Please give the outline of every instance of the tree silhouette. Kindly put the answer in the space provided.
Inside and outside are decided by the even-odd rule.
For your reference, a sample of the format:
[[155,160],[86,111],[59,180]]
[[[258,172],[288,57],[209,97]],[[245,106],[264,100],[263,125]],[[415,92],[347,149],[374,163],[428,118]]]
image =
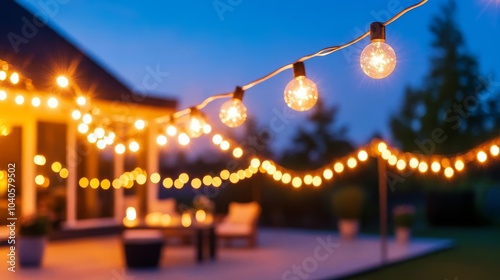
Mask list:
[[432,43],[435,52],[430,59],[431,68],[424,79],[420,88],[407,87],[401,109],[391,117],[390,124],[393,137],[406,151],[419,151],[424,154],[451,154],[460,152],[473,147],[494,136],[500,127],[499,103],[490,86],[490,79],[480,73],[478,62],[475,57],[467,52],[464,38],[455,21],[456,5],[455,1],[450,1],[442,6],[440,14],[434,17],[430,26],[430,30],[434,36]]

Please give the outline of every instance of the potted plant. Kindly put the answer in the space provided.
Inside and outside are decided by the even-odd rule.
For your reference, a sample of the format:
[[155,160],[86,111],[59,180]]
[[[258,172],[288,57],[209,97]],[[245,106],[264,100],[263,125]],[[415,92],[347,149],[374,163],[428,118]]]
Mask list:
[[21,266],[30,267],[40,267],[47,241],[47,237],[50,225],[50,221],[47,216],[37,215],[23,218],[20,220],[19,237],[19,261]]
[[333,195],[333,208],[335,213],[338,218],[338,226],[340,233],[341,239],[351,240],[355,238],[359,230],[359,221],[362,214],[365,197],[363,190],[358,186],[351,185],[338,189]]
[[410,205],[401,205],[394,208],[393,212],[394,216],[394,223],[396,228],[395,231],[396,239],[397,243],[404,244],[408,243],[411,235],[411,227],[413,223],[415,214],[415,208]]

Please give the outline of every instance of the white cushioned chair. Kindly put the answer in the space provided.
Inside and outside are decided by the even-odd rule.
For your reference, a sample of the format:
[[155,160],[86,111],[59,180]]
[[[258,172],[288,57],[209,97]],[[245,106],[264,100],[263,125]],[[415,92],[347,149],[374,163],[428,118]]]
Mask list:
[[257,242],[257,224],[261,209],[260,205],[256,202],[244,203],[231,202],[229,206],[228,214],[224,218],[216,227],[216,234],[218,238],[226,240],[239,239],[246,239],[249,247],[255,247]]

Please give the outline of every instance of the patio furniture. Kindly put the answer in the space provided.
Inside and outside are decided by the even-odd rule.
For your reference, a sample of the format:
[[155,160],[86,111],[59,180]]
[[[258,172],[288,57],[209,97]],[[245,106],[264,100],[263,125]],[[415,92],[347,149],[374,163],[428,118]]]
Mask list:
[[217,237],[224,240],[231,241],[234,239],[246,239],[248,247],[255,247],[257,244],[257,224],[261,209],[260,205],[256,202],[242,203],[233,202],[229,204],[229,208],[227,216],[216,227],[216,233]]
[[180,224],[160,225],[151,225],[141,222],[139,224],[131,228],[126,229],[125,232],[129,230],[135,230],[139,231],[144,230],[146,231],[151,230],[155,231],[160,234],[163,242],[171,236],[188,236],[193,237],[195,249],[195,258],[198,263],[203,262],[207,256],[209,260],[216,260],[216,248],[217,250],[215,228],[213,223],[209,224],[202,224],[194,223],[188,227],[185,227]]
[[123,245],[125,256],[126,264],[128,268],[157,268],[159,263],[164,242],[162,233],[158,230],[144,229],[130,229],[124,231],[122,237]]

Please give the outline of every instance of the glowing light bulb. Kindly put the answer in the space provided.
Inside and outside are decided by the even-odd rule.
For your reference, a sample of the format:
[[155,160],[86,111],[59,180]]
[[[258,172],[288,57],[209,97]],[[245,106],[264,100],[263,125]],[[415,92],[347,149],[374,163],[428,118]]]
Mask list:
[[211,134],[209,133],[213,130],[212,129],[211,125],[207,123],[207,125],[206,123],[203,127],[203,133],[206,134]]
[[24,97],[21,95],[17,95],[15,98],[15,100],[16,104],[21,105],[24,103]]
[[219,134],[217,134],[213,136],[212,139],[213,143],[217,145],[221,144],[223,140],[223,137]]
[[83,134],[88,132],[89,128],[87,124],[83,123],[82,123],[78,125],[78,131]]
[[179,144],[183,146],[187,146],[190,142],[190,138],[185,132],[181,132],[178,136],[178,140]]
[[106,142],[102,139],[101,139],[97,141],[96,145],[98,149],[102,150],[106,148]]
[[84,106],[86,103],[86,98],[82,96],[79,96],[76,100],[77,104],[81,106]]
[[462,171],[464,169],[465,165],[463,161],[461,160],[457,160],[455,163],[455,169],[458,171]]
[[10,80],[12,84],[16,84],[19,83],[20,79],[19,74],[16,72],[15,72],[10,76]]
[[284,94],[285,101],[288,106],[293,109],[297,111],[306,111],[310,109],[317,103],[318,97],[318,90],[316,84],[309,79],[304,76],[300,76],[295,78],[287,84]]
[[416,168],[418,167],[419,163],[418,159],[414,158],[412,158],[409,163],[410,167],[415,169]]
[[445,176],[448,178],[449,178],[453,177],[454,173],[454,172],[453,168],[449,167],[447,167],[444,172]]
[[487,154],[485,152],[481,151],[479,152],[478,152],[477,156],[477,160],[482,163],[484,163],[487,159]]
[[58,100],[54,97],[50,97],[47,102],[48,106],[53,109],[57,107],[58,105]]
[[5,91],[1,90],[0,91],[0,100],[2,101],[6,99],[7,97],[7,93]]
[[81,118],[81,112],[78,110],[74,110],[72,113],[72,118],[75,120],[77,120]]
[[327,180],[328,180],[332,179],[334,175],[332,170],[330,169],[325,169],[323,173],[323,177]]
[[158,145],[163,146],[167,144],[167,138],[163,135],[159,135],[156,140]]
[[89,114],[85,114],[82,119],[83,123],[88,124],[90,124],[92,121],[92,116]]
[[169,124],[166,129],[166,132],[168,136],[175,136],[177,133],[177,129],[175,125],[171,124]]
[[133,141],[129,143],[129,150],[133,152],[137,152],[139,149],[140,148],[138,143],[135,141]]
[[364,160],[365,162],[368,158],[368,153],[366,151],[362,150],[358,153],[358,159],[363,162]]
[[305,67],[303,62],[298,62],[293,64],[294,79],[288,83],[284,91],[284,98],[287,105],[291,108],[297,111],[305,111],[311,109],[316,103],[318,99],[318,90],[316,84],[306,77]]
[[123,144],[119,144],[115,146],[115,152],[118,154],[123,154],[125,151],[125,146]]
[[6,72],[2,70],[1,72],[0,70],[0,80],[3,81],[7,78],[7,74]]
[[420,162],[418,167],[420,172],[423,173],[427,172],[428,168],[428,164],[425,162]]
[[496,145],[492,145],[490,149],[490,153],[494,156],[498,156],[500,152],[500,148]]
[[204,133],[203,129],[206,123],[206,119],[205,118],[198,110],[194,109],[192,109],[191,117],[190,117],[188,125],[188,130],[189,136],[194,138],[199,137]]
[[100,128],[96,128],[94,131],[94,135],[99,139],[103,138],[105,136],[105,132],[104,129],[99,127]]
[[41,102],[40,98],[36,97],[34,97],[31,102],[34,107],[39,107],[41,103]]
[[403,170],[406,168],[406,162],[404,160],[400,159],[400,161],[399,159],[396,165],[397,169],[402,171]]
[[440,171],[441,167],[440,163],[436,161],[432,163],[431,166],[432,171],[436,173]]
[[97,142],[97,138],[95,134],[93,133],[91,133],[87,135],[87,138],[88,142],[92,143],[96,143]]
[[387,150],[388,147],[386,146],[388,145],[383,142],[380,142],[377,146],[377,150],[381,153],[382,153]]
[[366,47],[365,47],[361,54],[360,63],[362,69],[366,75],[374,79],[382,79],[390,75],[394,70],[396,66],[396,55],[394,51],[391,46],[385,43],[380,41],[373,42]]
[[140,119],[138,120],[136,120],[134,124],[135,128],[139,130],[143,130],[145,127],[145,121],[144,121]]
[[247,117],[247,109],[241,100],[237,99],[238,98],[234,98],[226,102],[222,105],[220,110],[219,117],[222,123],[232,128],[238,127],[244,123]]
[[69,83],[69,81],[67,77],[63,76],[58,76],[56,80],[57,83],[59,87],[64,88],[68,87]]
[[357,161],[353,158],[349,158],[347,162],[348,167],[351,168],[351,169],[356,167],[357,165]]

